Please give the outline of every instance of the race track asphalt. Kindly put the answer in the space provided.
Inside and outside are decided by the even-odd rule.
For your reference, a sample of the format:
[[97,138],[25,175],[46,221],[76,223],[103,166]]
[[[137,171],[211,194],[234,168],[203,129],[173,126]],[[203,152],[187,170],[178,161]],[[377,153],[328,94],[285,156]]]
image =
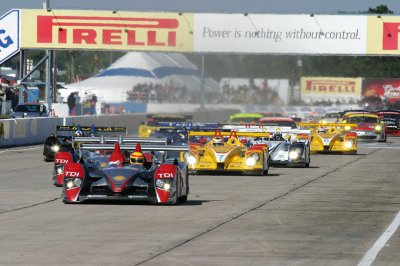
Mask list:
[[[0,265],[158,265],[359,265],[400,265],[400,233],[397,227],[400,222],[395,219],[400,210],[400,138],[389,138],[387,143],[360,143],[359,155],[312,155],[311,168],[271,168],[268,176],[212,175],[190,176],[191,193],[187,203],[174,206],[159,206],[137,203],[93,203],[77,205],[66,205],[60,200],[61,189],[53,186],[51,180],[52,164],[42,161],[42,145],[0,150]],[[386,230],[386,238],[381,237]]]

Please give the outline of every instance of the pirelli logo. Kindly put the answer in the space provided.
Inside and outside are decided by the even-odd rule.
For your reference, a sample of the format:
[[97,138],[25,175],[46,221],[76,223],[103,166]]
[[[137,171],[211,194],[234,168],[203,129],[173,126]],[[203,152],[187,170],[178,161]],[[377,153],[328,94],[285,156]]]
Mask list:
[[152,18],[130,17],[112,17],[90,16],[45,16],[39,15],[37,18],[37,44],[59,44],[105,46],[151,47],[177,47],[177,30],[179,26],[179,20],[172,18]]

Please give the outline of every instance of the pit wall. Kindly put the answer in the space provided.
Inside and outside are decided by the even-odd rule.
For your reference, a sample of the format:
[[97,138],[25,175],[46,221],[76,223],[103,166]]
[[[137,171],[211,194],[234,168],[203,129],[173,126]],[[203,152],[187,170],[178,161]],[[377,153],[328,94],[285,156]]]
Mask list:
[[[124,115],[109,115],[87,116],[63,117],[37,118],[4,119],[0,121],[0,148],[43,143],[46,138],[51,134],[55,134],[56,126],[63,125],[71,126],[80,124],[83,126],[90,126],[93,124],[96,126],[111,126],[109,127],[123,126],[127,127],[128,135],[136,135],[138,130],[139,125],[145,121],[146,114],[128,114]],[[231,114],[238,112],[238,109],[225,109],[227,110],[210,111],[188,112],[184,113],[184,115],[192,115],[193,117],[192,121],[197,122],[225,122]]]

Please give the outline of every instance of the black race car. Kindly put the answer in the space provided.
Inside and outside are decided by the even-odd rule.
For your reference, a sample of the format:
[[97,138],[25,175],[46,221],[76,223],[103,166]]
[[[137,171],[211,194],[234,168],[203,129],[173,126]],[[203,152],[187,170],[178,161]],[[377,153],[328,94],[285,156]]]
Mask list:
[[[64,167],[64,173],[62,199],[66,203],[78,203],[89,200],[117,200],[146,201],[157,204],[175,204],[179,201],[186,202],[189,191],[189,178],[186,163],[167,156],[162,156],[162,158],[157,158],[154,154],[155,151],[160,151],[168,153],[168,151],[189,151],[189,146],[145,145],[120,145],[117,142],[113,148],[109,145],[83,144],[80,149],[102,152],[112,149],[112,153],[108,159],[107,166],[102,169],[100,176],[90,175],[84,161],[67,163]],[[125,157],[122,151],[143,154],[142,161],[134,161]]]
[[78,126],[56,126],[56,133],[51,135],[47,137],[44,143],[43,155],[45,161],[54,161],[54,157],[57,152],[62,151],[70,151],[73,146],[72,138],[75,136],[95,136],[100,133],[103,134],[113,133],[113,134],[117,133],[126,135],[126,127],[96,127],[93,125],[89,127],[77,125]]

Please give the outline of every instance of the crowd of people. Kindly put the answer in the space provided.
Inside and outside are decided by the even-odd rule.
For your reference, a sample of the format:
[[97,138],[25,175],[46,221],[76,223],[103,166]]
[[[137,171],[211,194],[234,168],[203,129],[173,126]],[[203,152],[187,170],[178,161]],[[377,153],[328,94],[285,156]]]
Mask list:
[[278,92],[274,90],[266,84],[259,86],[254,85],[251,81],[249,85],[242,85],[234,87],[225,82],[222,86],[222,90],[219,96],[218,100],[219,102],[235,104],[244,104],[248,103],[261,104],[282,105],[283,103],[282,99],[279,97]]
[[11,108],[14,109],[18,103],[19,99],[19,93],[18,88],[15,88],[11,86],[7,86],[3,87],[4,86],[0,85],[0,108],[2,104],[2,102],[6,102],[6,101],[11,103]]
[[[258,104],[273,104],[278,105],[282,104],[282,100],[279,97],[278,93],[269,87],[261,88],[251,84],[246,86],[245,85],[234,87],[226,83],[222,87],[219,91],[206,91],[204,96],[207,103],[214,104],[218,103],[235,104],[253,103]],[[151,103],[164,103],[168,102],[191,103],[200,103],[200,92],[189,91],[186,86],[176,86],[170,84],[166,85],[149,83],[142,83],[134,86],[133,89],[127,92],[129,101]]]
[[192,103],[192,98],[186,86],[174,85],[172,84],[164,85],[157,83],[140,83],[136,85],[131,90],[127,92],[128,96],[128,101],[151,103],[179,102]]
[[96,115],[96,111],[97,97],[95,94],[90,95],[86,95],[83,99],[82,104],[78,93],[77,92],[73,92],[68,96],[67,100],[68,110],[68,114],[69,116],[82,115]]

